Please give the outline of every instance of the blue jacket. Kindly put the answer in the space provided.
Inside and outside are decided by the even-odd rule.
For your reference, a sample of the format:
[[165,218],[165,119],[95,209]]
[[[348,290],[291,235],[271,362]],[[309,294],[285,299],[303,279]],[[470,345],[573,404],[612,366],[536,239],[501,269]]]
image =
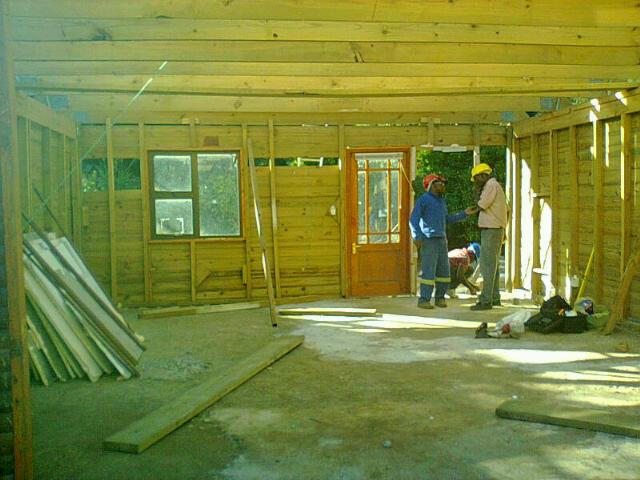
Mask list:
[[447,204],[445,199],[432,194],[431,192],[425,192],[417,201],[410,217],[410,229],[413,240],[417,241],[421,241],[427,238],[446,237],[446,224],[458,222],[468,217],[464,211],[451,215],[448,214]]

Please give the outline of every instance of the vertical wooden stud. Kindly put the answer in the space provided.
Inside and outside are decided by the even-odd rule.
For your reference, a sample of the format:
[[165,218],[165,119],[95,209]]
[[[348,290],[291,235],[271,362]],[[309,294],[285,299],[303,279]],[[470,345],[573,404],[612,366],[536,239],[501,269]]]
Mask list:
[[51,170],[50,139],[51,131],[42,125],[41,164],[42,180],[41,191],[39,188],[39,198],[37,211],[41,214],[42,224],[44,227],[45,231],[52,231],[54,223],[49,213],[51,194]]
[[32,440],[28,357],[26,323],[26,314],[22,257],[22,224],[20,202],[20,174],[17,147],[17,122],[14,73],[10,30],[9,1],[0,0],[0,111],[4,112],[0,116],[0,198],[3,215],[0,221],[0,241],[3,247],[0,257],[0,307],[3,313],[0,317],[0,342],[12,348],[3,348],[0,357],[0,371],[3,387],[0,391],[0,398],[5,406],[0,413],[3,435],[10,438],[0,451],[0,458],[3,468],[2,475],[16,480],[31,479],[33,475],[32,466]]
[[245,278],[246,294],[247,299],[251,299],[253,294],[252,289],[251,249],[251,239],[248,216],[249,218],[248,207],[250,204],[250,190],[248,186],[249,181],[248,160],[248,129],[247,124],[242,124],[242,143],[243,147],[242,154],[243,160],[241,163],[241,176],[245,200],[244,204],[247,206],[242,216],[242,224],[245,241],[245,264],[246,274]]
[[[532,255],[532,268],[540,268],[540,216],[541,218],[539,191],[539,164],[540,162],[538,152],[538,136],[535,134],[531,134],[531,176],[532,202],[532,211],[531,213],[533,222]],[[532,274],[532,291],[535,297],[540,294],[540,276],[536,274]]]
[[281,287],[279,261],[278,234],[277,196],[276,187],[275,147],[275,135],[273,119],[271,116],[268,120],[269,148],[269,169],[270,191],[271,220],[272,226],[272,237],[274,266],[275,288],[275,294],[276,298],[281,298]]
[[598,303],[602,302],[604,289],[604,273],[603,230],[604,224],[603,211],[604,193],[603,189],[604,165],[603,132],[603,124],[602,120],[595,120],[593,123],[593,159],[594,209],[594,287],[594,300]]
[[[620,173],[621,177],[621,246],[620,277],[622,278],[630,257],[631,247],[633,208],[632,198],[633,192],[633,179],[632,162],[633,164],[631,137],[631,119],[630,115],[626,113],[621,113],[621,169]],[[627,317],[629,306],[628,297],[623,299],[622,312],[622,318]]]
[[514,214],[515,209],[514,200],[515,193],[514,177],[513,173],[514,169],[514,157],[513,153],[514,145],[514,140],[511,127],[508,127],[506,133],[506,156],[505,160],[506,168],[506,199],[507,203],[510,207],[511,214],[509,217],[510,221],[507,225],[505,232],[507,239],[505,246],[505,289],[508,291],[513,291],[514,254],[513,256],[515,239],[514,236],[515,223]]
[[513,195],[512,216],[514,224],[513,235],[513,254],[514,258],[513,281],[513,288],[522,288],[521,258],[522,242],[522,167],[520,147],[520,141],[514,141],[513,146],[514,150],[512,154],[513,160],[514,193]]
[[[409,202],[409,216],[411,213],[415,205],[415,197],[413,189],[413,181],[416,177],[417,171],[417,151],[415,146],[412,146],[410,153],[408,188],[410,189]],[[410,293],[415,294],[417,291],[417,267],[418,253],[414,243],[411,240],[410,245],[410,263],[409,261],[410,269]]]
[[345,221],[346,215],[346,157],[345,134],[345,128],[343,123],[338,126],[338,141],[339,163],[339,179],[340,197],[339,201],[340,223],[340,286],[341,296],[345,297],[347,294],[347,288],[346,247],[347,243],[346,234],[347,234]]
[[152,302],[152,288],[150,262],[150,254],[149,250],[150,246],[151,225],[150,210],[150,193],[149,186],[150,184],[148,164],[149,160],[146,155],[145,142],[145,129],[143,121],[138,123],[139,149],[140,172],[141,178],[142,211],[143,233],[142,231],[143,240],[143,261],[144,283],[144,294],[146,303]]
[[74,148],[72,183],[72,197],[73,219],[73,238],[76,249],[80,252],[82,252],[83,223],[82,216],[82,160],[79,151],[79,139],[76,137]]
[[558,199],[558,169],[557,146],[557,132],[552,129],[549,133],[550,191],[550,205],[552,217],[551,220],[551,280],[558,294],[563,290],[560,287],[560,272],[559,263],[560,259],[559,250],[559,241],[560,235],[558,217],[559,204]]
[[577,131],[574,125],[569,128],[569,164],[568,169],[569,179],[569,198],[572,199],[570,209],[570,230],[571,234],[570,245],[570,257],[571,266],[568,272],[572,275],[577,275],[579,272],[579,217],[579,195],[578,172],[577,136]]
[[29,218],[32,218],[33,213],[32,200],[32,176],[31,171],[32,163],[31,140],[31,135],[32,123],[30,119],[25,119],[26,123],[26,138],[25,153],[26,151],[25,168],[26,177],[25,185],[27,189],[25,197],[27,204],[21,208],[26,211]]
[[196,244],[194,240],[189,240],[190,252],[190,275],[191,297],[191,301],[195,302],[197,298],[197,273],[196,250]]
[[115,168],[113,154],[113,145],[112,122],[111,118],[107,118],[105,123],[107,148],[107,167],[108,189],[109,222],[110,252],[110,268],[111,280],[110,287],[111,298],[117,302],[118,291],[117,293],[117,265],[116,216],[115,187]]

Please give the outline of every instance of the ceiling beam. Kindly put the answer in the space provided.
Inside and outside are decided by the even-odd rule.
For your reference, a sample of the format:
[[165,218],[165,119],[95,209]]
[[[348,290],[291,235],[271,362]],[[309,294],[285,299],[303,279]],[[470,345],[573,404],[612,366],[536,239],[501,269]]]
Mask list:
[[268,0],[191,0],[187,2],[177,2],[173,0],[111,0],[107,2],[64,0],[13,0],[12,11],[14,16],[61,18],[181,18],[278,20],[373,21],[402,22],[408,19],[417,22],[524,25],[621,26],[635,27],[640,24],[640,7],[636,0],[560,0],[458,0],[454,1],[430,0],[379,0],[375,2],[368,0],[286,0],[275,2]]
[[122,41],[145,40],[246,40],[280,42],[285,41],[345,41],[378,42],[490,43],[583,46],[640,46],[640,32],[634,27],[543,26],[507,25],[468,23],[369,22],[353,21],[227,20],[223,19],[185,18],[59,18],[13,17],[12,39],[20,41],[92,41],[99,40]]
[[148,61],[94,61],[53,60],[15,61],[15,72],[19,75],[148,75],[160,72],[163,76],[172,75],[218,75],[331,77],[335,76],[422,77],[473,77],[553,78],[619,80],[640,79],[640,65],[603,65],[600,61],[590,65],[536,64],[516,64],[476,63],[477,59],[463,63],[418,63],[414,61],[406,63],[363,63],[303,62],[297,63],[275,62],[206,62],[170,61],[159,71],[163,62],[159,60]]
[[564,92],[582,92],[586,95],[597,96],[603,91],[628,89],[638,86],[640,82],[595,82],[576,79],[551,79],[484,77],[339,77],[251,76],[158,75],[148,84],[149,76],[121,75],[87,75],[83,76],[40,76],[35,78],[19,79],[17,87],[26,91],[129,92],[135,93],[146,85],[146,92],[167,94],[172,93],[191,93],[242,96],[256,95],[279,96],[413,96],[448,94],[510,94],[539,95],[541,91],[548,95],[554,93],[558,96],[568,96]]
[[14,42],[15,59],[20,60],[123,60],[274,62],[308,62],[310,58],[317,62],[346,63],[395,63],[414,62],[418,59],[439,63],[564,64],[574,65],[637,65],[639,61],[638,49],[634,47],[554,46],[499,44],[492,45],[480,44],[398,42],[308,42],[214,41],[124,41],[120,42],[104,41],[74,42]]
[[291,98],[185,95],[168,95],[146,94],[140,95],[132,102],[133,96],[129,94],[99,94],[68,94],[71,111],[90,111],[95,110],[117,112],[134,111],[184,111],[225,112],[280,112],[303,113],[356,112],[419,112],[423,111],[444,112],[458,111],[465,112],[503,111],[507,112],[538,111],[549,110],[550,106],[542,106],[537,97],[497,95],[493,96],[448,96],[426,97],[372,98]]
[[[175,112],[157,111],[152,112],[138,111],[127,111],[118,113],[117,124],[137,124],[141,122],[148,124],[188,124],[192,121],[199,125],[267,125],[270,118],[276,125],[300,125],[304,124],[319,125],[355,125],[359,124],[378,125],[396,125],[443,124],[453,125],[458,124],[479,124],[496,125],[527,118],[525,114],[514,112],[507,117],[500,112],[409,112],[359,113],[355,112],[301,113],[265,112],[191,112],[179,111]],[[89,124],[104,123],[106,117],[113,117],[114,111],[92,110],[77,116],[78,121]]]

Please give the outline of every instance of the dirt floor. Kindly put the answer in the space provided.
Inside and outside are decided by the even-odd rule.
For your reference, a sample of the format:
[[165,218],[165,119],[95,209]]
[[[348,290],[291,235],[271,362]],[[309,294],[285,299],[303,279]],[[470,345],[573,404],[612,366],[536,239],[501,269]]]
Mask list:
[[[417,309],[415,297],[380,297],[366,299],[325,301],[310,305],[374,307],[383,315],[369,318],[323,317],[282,318],[275,329],[270,326],[267,309],[251,310],[175,318],[139,320],[127,313],[137,332],[145,337],[148,349],[141,361],[142,378],[122,382],[111,376],[93,384],[83,380],[32,389],[34,423],[35,472],[38,479],[240,479],[245,480],[308,479],[335,480],[388,479],[640,479],[640,439],[496,418],[495,407],[511,398],[538,399],[638,413],[640,404],[640,343],[638,334],[618,333],[605,338],[598,333],[540,335],[528,332],[520,339],[474,339],[474,330],[481,321],[496,321],[518,308],[508,303],[489,312],[469,312],[470,300],[449,300],[449,308],[430,311]],[[305,334],[305,343],[140,455],[104,451],[102,440],[209,377],[218,374],[270,341],[271,336]],[[618,353],[615,345],[628,341],[629,353]]]

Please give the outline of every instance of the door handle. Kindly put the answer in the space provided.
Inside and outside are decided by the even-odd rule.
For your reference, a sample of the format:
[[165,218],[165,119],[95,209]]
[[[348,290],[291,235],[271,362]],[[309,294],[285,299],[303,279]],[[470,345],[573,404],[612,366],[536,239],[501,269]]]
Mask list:
[[357,252],[357,248],[358,250],[361,246],[356,244],[355,242],[353,243],[352,244],[352,253],[354,256]]

